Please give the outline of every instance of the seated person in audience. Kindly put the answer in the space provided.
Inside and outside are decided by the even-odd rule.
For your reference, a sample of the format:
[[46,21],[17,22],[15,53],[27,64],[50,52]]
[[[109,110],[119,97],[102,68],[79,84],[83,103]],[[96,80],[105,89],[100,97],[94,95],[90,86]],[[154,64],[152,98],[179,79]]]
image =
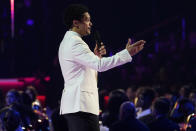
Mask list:
[[23,131],[21,121],[22,121],[20,115],[17,111],[10,109],[6,110],[5,113],[4,118],[0,120],[0,130],[3,131]]
[[179,99],[186,98],[188,98],[191,91],[191,86],[189,85],[184,85],[180,88],[179,93]]
[[151,106],[155,98],[155,91],[153,89],[149,88],[143,88],[139,95],[138,94],[138,99],[136,105],[137,107],[141,107],[141,108],[137,113],[137,119],[141,120],[143,122],[147,125],[153,120],[153,117],[151,113]]
[[149,131],[149,130],[146,125],[141,122],[137,119],[136,118],[136,112],[134,104],[132,102],[126,101],[128,102],[125,102],[121,105],[120,110],[119,121],[115,122],[110,128],[110,131]]
[[6,106],[9,106],[15,104],[20,104],[21,102],[20,95],[18,91],[14,89],[12,89],[8,91],[5,98]]
[[133,85],[131,86],[129,86],[126,90],[126,94],[129,99],[129,101],[134,102],[134,98],[136,97],[136,93],[137,87]]
[[103,125],[109,127],[115,122],[118,120],[119,116],[119,112],[120,106],[123,102],[128,101],[128,98],[125,93],[124,90],[120,89],[119,89],[112,91],[109,95],[108,110],[108,111],[103,113],[101,117]]
[[[189,95],[189,100],[193,102],[196,107],[196,105],[196,89],[195,89],[191,90],[191,91]],[[196,109],[195,107],[195,111],[194,111],[196,114]]]
[[178,125],[182,128],[184,128],[184,124],[185,126],[186,124],[187,117],[193,113],[194,113],[195,107],[193,102],[186,98],[182,98],[184,99],[181,99],[178,101],[176,103],[170,114],[170,118],[177,123],[178,123]]
[[30,85],[31,86],[27,86],[25,90],[25,93],[31,98],[31,102],[32,104],[35,100],[36,101],[40,103],[38,99],[36,98],[38,94],[36,88],[35,87]]
[[155,118],[153,122],[149,124],[149,127],[151,131],[180,131],[180,130],[179,126],[175,123],[168,119],[168,114],[170,110],[170,101],[166,98],[165,98],[161,97],[163,98],[158,98],[155,102],[152,107],[152,113]]

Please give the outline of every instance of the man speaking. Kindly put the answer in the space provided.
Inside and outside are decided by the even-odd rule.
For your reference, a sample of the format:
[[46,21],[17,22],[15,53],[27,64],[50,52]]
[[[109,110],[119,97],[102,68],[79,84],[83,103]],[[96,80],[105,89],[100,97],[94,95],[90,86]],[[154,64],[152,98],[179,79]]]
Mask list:
[[64,116],[68,123],[69,131],[99,131],[99,122],[98,118],[99,112],[98,91],[97,86],[97,71],[100,72],[106,71],[110,69],[124,64],[132,61],[132,56],[136,54],[142,50],[144,45],[145,41],[141,40],[131,45],[131,39],[129,39],[125,49],[117,53],[113,56],[109,57],[101,57],[107,53],[102,42],[101,46],[96,46],[93,52],[90,50],[88,44],[83,41],[82,38],[84,36],[91,35],[91,30],[92,24],[88,8],[83,5],[75,4],[67,7],[65,11],[64,17],[65,25],[70,29],[66,33],[60,45],[59,50],[59,59],[62,72],[64,79],[64,89],[62,93],[61,103],[60,110],[60,114]]

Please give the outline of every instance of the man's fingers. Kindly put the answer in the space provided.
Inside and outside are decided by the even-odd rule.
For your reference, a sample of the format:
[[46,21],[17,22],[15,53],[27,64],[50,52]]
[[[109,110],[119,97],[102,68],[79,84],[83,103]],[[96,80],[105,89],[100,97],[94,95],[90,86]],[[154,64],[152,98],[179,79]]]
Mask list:
[[134,46],[139,46],[146,43],[146,41],[142,40],[138,41],[137,42],[132,45]]
[[98,46],[96,43],[95,47],[95,51],[98,47]]
[[129,47],[129,43],[127,43],[126,46],[127,49]]
[[138,47],[138,52],[142,50],[144,48],[144,44],[143,44],[139,46]]
[[100,53],[101,55],[105,55],[106,54],[106,50],[104,50],[100,51]]
[[131,38],[129,38],[128,41],[129,44],[131,44]]
[[143,43],[140,47],[139,45],[139,50],[141,51],[144,47],[144,45]]
[[100,51],[106,48],[105,47],[103,44],[99,49]]
[[130,44],[131,46],[131,39],[129,37],[127,44],[126,43],[126,47],[127,49]]

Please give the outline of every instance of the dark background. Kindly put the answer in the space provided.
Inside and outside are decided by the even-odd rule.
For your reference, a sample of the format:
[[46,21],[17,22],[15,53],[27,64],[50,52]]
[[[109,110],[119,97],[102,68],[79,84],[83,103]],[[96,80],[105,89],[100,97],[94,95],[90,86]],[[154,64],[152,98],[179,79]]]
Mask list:
[[[131,37],[135,41],[142,39],[147,41],[145,48],[141,53],[133,58],[132,64],[128,64],[110,70],[110,71],[99,74],[99,86],[107,88],[107,87],[114,88],[125,87],[134,82],[129,80],[134,76],[134,71],[138,65],[144,63],[144,65],[148,64],[153,71],[153,67],[164,64],[162,59],[158,59],[155,63],[149,63],[149,55],[158,53],[156,46],[157,42],[162,41],[173,36],[178,42],[182,40],[184,41],[184,45],[189,44],[189,34],[196,31],[195,21],[196,21],[194,5],[192,1],[166,0],[130,0],[125,1],[103,0],[94,1],[92,0],[35,0],[15,0],[15,34],[14,38],[11,38],[10,20],[10,4],[8,0],[1,0],[0,3],[0,78],[11,78],[33,76],[40,77],[49,75],[54,86],[62,86],[62,78],[58,63],[57,54],[59,45],[66,31],[65,25],[63,25],[62,16],[63,9],[68,5],[72,3],[82,3],[89,7],[93,25],[99,30],[103,41],[106,46],[108,56],[124,49],[128,38]],[[92,50],[95,43],[91,35],[88,37],[84,38],[89,45]],[[152,74],[145,73],[148,74],[142,78],[144,81],[150,79]],[[182,33],[185,32],[185,37],[182,39]],[[195,55],[191,55],[191,59],[195,59]],[[185,26],[182,26],[183,19],[185,22]],[[160,57],[167,61],[167,57]],[[28,19],[31,24],[27,24]],[[190,69],[195,69],[195,65]],[[186,72],[191,72],[189,68]],[[30,7],[27,6],[30,1]],[[184,31],[181,27],[185,27]],[[175,69],[174,65],[171,69]],[[167,49],[164,53],[167,54]],[[192,66],[192,63],[187,64]]]
[[[48,0],[19,0],[15,1],[15,38],[11,40],[10,31],[10,5],[8,0],[1,0],[1,21],[0,25],[1,32],[0,36],[1,42],[1,54],[0,77],[2,78],[6,77],[21,76],[21,75],[28,76],[38,70],[48,72],[51,68],[53,59],[57,56],[57,51],[66,29],[62,21],[62,13],[64,8],[71,3],[81,3],[86,5],[89,7],[93,24],[100,32],[103,40],[107,48],[108,52],[115,52],[125,47],[128,37],[136,39],[134,40],[145,39],[149,45],[149,42],[155,40],[154,35],[155,31],[162,33],[168,34],[171,32],[181,32],[181,21],[184,17],[186,21],[186,28],[187,34],[191,31],[195,31],[195,13],[194,4],[189,1],[167,0],[159,0],[161,1],[151,0],[147,1],[143,0],[122,1],[102,0],[97,1],[67,0],[60,0],[56,1]],[[28,26],[25,22],[29,19],[35,20],[33,26]],[[28,9],[25,5],[23,1],[31,1],[32,3]],[[151,28],[159,24],[158,28]],[[160,25],[163,21],[164,24]],[[94,43],[92,43],[93,47]]]

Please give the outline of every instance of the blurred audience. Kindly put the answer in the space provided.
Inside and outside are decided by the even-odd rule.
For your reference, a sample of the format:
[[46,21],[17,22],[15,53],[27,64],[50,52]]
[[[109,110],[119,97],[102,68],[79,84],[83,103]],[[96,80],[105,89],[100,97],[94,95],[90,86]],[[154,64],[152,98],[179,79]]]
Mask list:
[[[14,90],[16,89],[10,89],[6,94],[5,101],[5,105],[0,111],[0,115],[1,129],[6,131],[25,130],[23,131],[37,130],[35,131],[40,130],[49,131],[49,121],[47,115],[44,113],[43,112],[41,107],[37,108],[37,107],[35,109],[35,105],[35,104],[32,103],[32,99],[29,95],[22,91]],[[39,106],[40,105],[36,105],[37,106]]]
[[35,101],[39,102],[39,100],[37,98],[38,93],[37,92],[34,86],[30,85],[31,86],[27,86],[25,90],[25,93],[30,97],[31,103],[35,102]]
[[108,109],[107,111],[103,113],[101,118],[104,126],[105,124],[108,127],[110,127],[113,123],[117,121],[119,116],[119,111],[120,107],[123,102],[128,101],[128,97],[126,96],[125,91],[121,89],[119,89],[112,91],[109,95],[109,100],[107,109]]
[[154,121],[149,124],[149,127],[151,131],[159,131],[157,130],[162,131],[180,131],[180,130],[179,126],[175,123],[168,119],[168,115],[170,111],[170,101],[166,98],[158,98],[155,102],[152,107],[152,113],[155,118]]
[[120,108],[119,121],[115,122],[110,128],[110,131],[149,131],[148,127],[137,119],[136,118],[136,112],[134,104],[132,102],[128,102],[128,101],[122,104]]
[[4,118],[0,120],[0,124],[1,122],[0,127],[1,125],[0,130],[5,131],[23,131],[22,127],[21,122],[22,121],[20,115],[17,111],[10,109],[8,109],[5,113],[5,114]]
[[172,110],[170,115],[171,119],[177,123],[182,127],[180,128],[184,128],[184,126],[186,122],[187,117],[191,114],[194,113],[195,109],[195,107],[193,103],[189,99],[185,98],[182,98],[184,99],[180,99],[179,102],[178,100]]
[[126,94],[129,100],[130,101],[134,103],[134,100],[136,96],[137,87],[134,85],[130,86],[126,89]]
[[152,88],[146,87],[147,88],[143,88],[138,96],[136,104],[137,108],[138,108],[137,113],[137,119],[141,120],[143,122],[147,125],[155,118],[152,115],[151,108],[152,104],[155,99],[155,95],[156,95],[154,90]]

